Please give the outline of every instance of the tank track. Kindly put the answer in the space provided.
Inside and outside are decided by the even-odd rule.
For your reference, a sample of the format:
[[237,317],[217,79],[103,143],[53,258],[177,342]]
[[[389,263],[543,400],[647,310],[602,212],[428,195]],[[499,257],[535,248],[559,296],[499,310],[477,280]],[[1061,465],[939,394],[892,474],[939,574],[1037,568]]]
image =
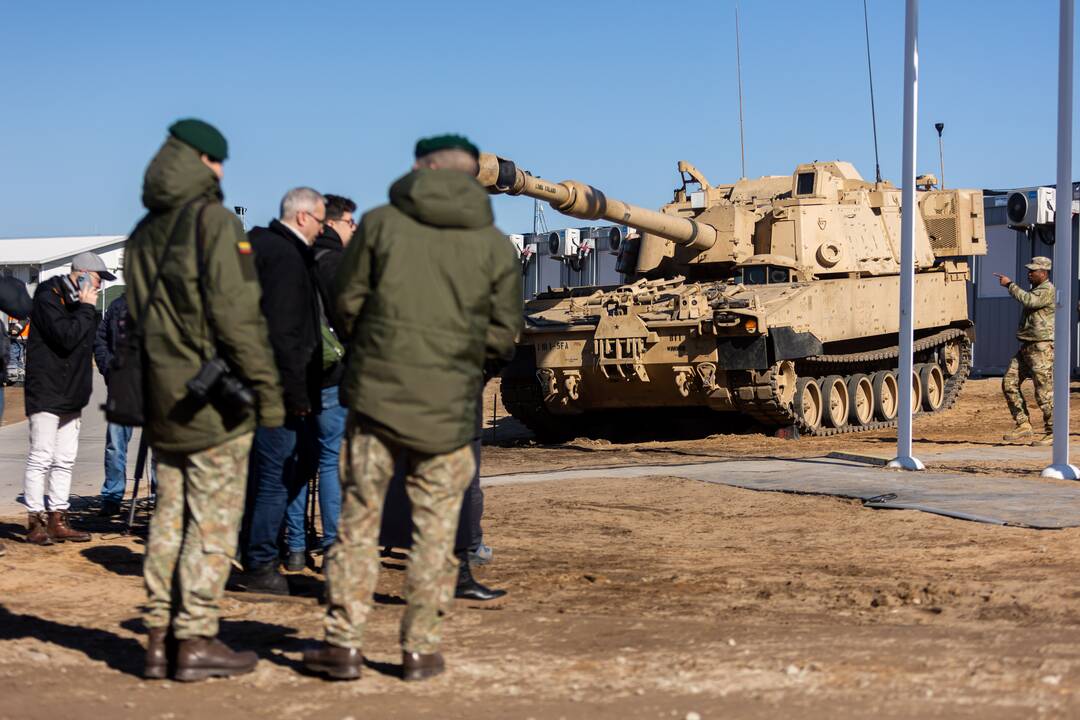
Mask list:
[[[850,424],[837,428],[824,427],[810,428],[786,405],[780,401],[775,367],[765,371],[745,373],[742,381],[734,387],[739,412],[768,428],[796,427],[801,436],[828,436],[896,427],[896,421],[874,421],[861,425]],[[589,415],[554,415],[547,408],[541,395],[541,389],[535,378],[527,375],[502,378],[500,393],[502,402],[507,411],[543,441],[556,442],[587,434],[592,423],[585,422]],[[879,364],[899,357],[899,347],[894,346],[876,350],[856,353],[815,356],[796,361],[799,376],[821,377],[832,374],[848,375],[854,372],[866,372],[868,365]],[[941,408],[934,412],[942,412],[952,407],[971,370],[971,343],[965,329],[948,329],[914,341],[914,352],[921,353],[941,347],[951,341],[959,339],[961,354],[957,372],[946,378],[945,394]]]
[[[816,428],[809,427],[793,410],[791,405],[781,403],[775,366],[765,371],[747,373],[745,378],[748,382],[735,387],[739,411],[767,427],[775,428],[796,427],[800,435],[815,436],[827,436],[897,427],[897,421],[874,421],[864,424],[849,423],[837,428],[820,426]],[[798,376],[848,375],[854,372],[867,372],[867,366],[899,358],[899,346],[892,346],[877,350],[846,354],[815,356],[796,361]],[[922,353],[943,347],[951,341],[959,340],[960,362],[956,373],[946,377],[945,392],[941,407],[935,413],[942,412],[952,407],[971,370],[971,342],[966,330],[953,328],[914,341],[914,353]]]

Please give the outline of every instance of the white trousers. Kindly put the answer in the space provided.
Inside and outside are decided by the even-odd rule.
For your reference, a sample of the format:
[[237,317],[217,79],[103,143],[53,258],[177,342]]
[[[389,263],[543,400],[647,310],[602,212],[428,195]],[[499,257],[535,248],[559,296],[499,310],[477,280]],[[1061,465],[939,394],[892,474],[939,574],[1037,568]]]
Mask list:
[[24,502],[30,512],[40,512],[46,510],[45,500],[46,490],[49,500],[47,509],[51,511],[65,510],[69,509],[69,499],[73,466],[77,455],[81,416],[79,412],[61,415],[44,412],[29,415],[30,445],[24,478]]

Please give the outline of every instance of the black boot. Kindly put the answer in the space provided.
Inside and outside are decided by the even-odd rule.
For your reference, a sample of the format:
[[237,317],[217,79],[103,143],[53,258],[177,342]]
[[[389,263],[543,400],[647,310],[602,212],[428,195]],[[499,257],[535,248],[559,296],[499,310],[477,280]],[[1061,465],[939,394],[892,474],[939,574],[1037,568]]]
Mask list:
[[503,597],[508,593],[504,590],[489,588],[477,581],[472,575],[470,565],[467,559],[460,560],[458,575],[454,598],[478,601],[490,601]]
[[276,562],[265,565],[252,567],[240,575],[236,583],[237,588],[249,592],[263,593],[281,595],[290,595],[287,579],[278,571]]

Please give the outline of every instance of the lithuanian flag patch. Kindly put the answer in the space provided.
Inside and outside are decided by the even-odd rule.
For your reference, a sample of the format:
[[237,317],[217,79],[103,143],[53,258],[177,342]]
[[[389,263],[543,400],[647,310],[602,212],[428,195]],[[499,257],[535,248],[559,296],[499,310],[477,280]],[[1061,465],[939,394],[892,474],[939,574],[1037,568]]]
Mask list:
[[238,252],[243,255],[250,255],[252,252],[252,247],[249,241],[245,240],[237,243]]

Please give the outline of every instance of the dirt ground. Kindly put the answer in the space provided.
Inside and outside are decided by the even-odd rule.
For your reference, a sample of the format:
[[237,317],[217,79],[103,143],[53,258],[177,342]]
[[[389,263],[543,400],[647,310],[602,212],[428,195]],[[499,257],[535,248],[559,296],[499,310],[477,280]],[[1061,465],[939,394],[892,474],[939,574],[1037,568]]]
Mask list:
[[[0,718],[225,718],[577,718],[970,717],[989,718],[1078,717],[1080,701],[1080,530],[1038,531],[971,523],[910,511],[875,511],[838,499],[757,492],[657,476],[630,480],[607,479],[493,487],[486,491],[485,532],[496,561],[477,572],[482,581],[510,590],[509,598],[492,607],[459,603],[444,627],[448,674],[422,684],[401,683],[396,646],[404,562],[399,556],[386,559],[365,644],[368,666],[358,683],[329,683],[301,674],[301,649],[321,636],[320,576],[312,571],[290,578],[298,597],[284,599],[228,593],[221,634],[230,645],[258,650],[261,664],[252,675],[191,685],[139,680],[142,634],[140,622],[142,539],[119,536],[119,526],[88,523],[99,531],[91,544],[36,548],[19,543],[19,518],[0,523],[7,552],[0,569]],[[838,450],[887,456],[895,439],[888,432],[795,442],[750,435],[693,434],[646,442],[578,441],[554,448],[537,447],[514,421],[496,417],[494,443],[485,448],[485,473],[651,462],[683,462],[696,456],[816,456]],[[928,448],[990,446],[1009,425],[996,379],[969,383],[957,408],[940,417],[916,419],[916,437]],[[986,472],[995,468],[966,463],[947,469]]]

